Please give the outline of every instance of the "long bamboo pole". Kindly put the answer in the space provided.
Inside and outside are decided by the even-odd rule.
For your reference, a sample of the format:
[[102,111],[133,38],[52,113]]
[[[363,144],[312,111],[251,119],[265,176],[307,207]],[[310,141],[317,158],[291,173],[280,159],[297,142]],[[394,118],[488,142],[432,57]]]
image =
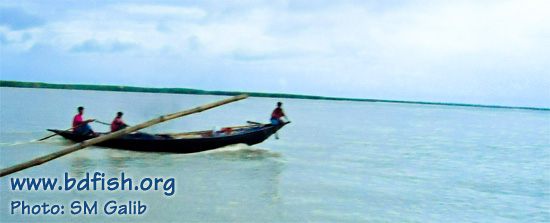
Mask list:
[[237,96],[187,110],[167,115],[162,116],[158,118],[150,120],[146,122],[123,129],[110,134],[104,135],[81,142],[72,146],[53,153],[36,158],[23,163],[19,164],[0,170],[0,177],[2,177],[28,168],[39,165],[68,154],[107,140],[117,138],[144,128],[166,121],[188,115],[201,112],[209,109],[233,102],[247,98],[247,95],[239,95]]

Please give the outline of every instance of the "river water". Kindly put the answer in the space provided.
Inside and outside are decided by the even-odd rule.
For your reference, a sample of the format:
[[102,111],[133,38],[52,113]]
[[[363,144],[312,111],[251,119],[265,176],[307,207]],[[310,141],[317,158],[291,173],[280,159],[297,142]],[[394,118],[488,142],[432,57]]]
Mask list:
[[[244,125],[247,120],[266,122],[277,101],[282,101],[284,109],[292,122],[279,132],[280,140],[271,138],[255,146],[236,145],[211,151],[193,154],[144,153],[92,147],[0,179],[0,222],[56,221],[103,222],[117,221],[146,222],[441,222],[550,222],[550,112],[546,111],[404,104],[286,99],[251,98],[232,104],[160,124],[143,130],[152,133],[180,132],[211,129],[216,126]],[[48,135],[47,128],[68,129],[79,105],[87,108],[84,117],[110,122],[118,111],[124,111],[124,121],[135,124],[166,114],[212,102],[226,97],[214,96],[36,89],[0,88],[0,166],[4,168],[66,147],[72,144],[58,136],[40,143],[31,141]],[[62,190],[46,191],[12,190],[11,179],[48,177],[62,179],[65,173],[79,180],[95,172],[105,173],[106,177],[120,177],[122,172],[136,181],[148,177],[152,178],[175,179],[174,195],[166,196],[163,189],[143,191]],[[66,213],[57,215],[23,214],[19,208],[11,215],[12,201],[23,201],[30,206],[43,203],[63,205]],[[146,212],[140,215],[106,215],[103,210],[105,203],[112,200],[121,205],[136,200],[147,206]],[[98,214],[70,214],[70,204],[75,201],[98,202]],[[107,126],[91,124],[96,131],[107,131]]]

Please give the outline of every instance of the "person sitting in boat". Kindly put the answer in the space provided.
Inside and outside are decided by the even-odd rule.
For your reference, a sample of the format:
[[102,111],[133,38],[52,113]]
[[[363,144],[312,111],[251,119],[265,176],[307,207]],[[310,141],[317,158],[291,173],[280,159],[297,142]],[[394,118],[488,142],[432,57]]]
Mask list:
[[82,116],[84,113],[84,107],[80,106],[79,108],[78,106],[78,114],[74,116],[72,127],[76,129],[73,130],[75,134],[85,135],[94,134],[92,135],[97,135],[91,128],[88,123],[95,121],[95,119],[93,119],[83,120]]
[[117,131],[125,128],[129,126],[123,121],[122,120],[123,113],[122,112],[118,112],[116,118],[112,121],[111,126],[111,132],[115,132]]
[[284,117],[288,122],[288,118],[285,114],[282,108],[282,103],[280,102],[277,103],[277,109],[276,107],[272,113],[271,118],[270,120],[271,124],[275,125],[282,124],[282,120],[280,120]]

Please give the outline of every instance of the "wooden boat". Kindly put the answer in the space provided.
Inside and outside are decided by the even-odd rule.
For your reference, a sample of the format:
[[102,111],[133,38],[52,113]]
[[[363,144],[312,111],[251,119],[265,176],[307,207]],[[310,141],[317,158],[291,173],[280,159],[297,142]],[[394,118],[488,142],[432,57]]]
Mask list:
[[[283,127],[283,126],[291,122],[289,122],[278,125],[266,124],[261,124],[223,128],[224,129],[231,129],[231,132],[215,133],[212,130],[183,133],[169,134],[154,134],[134,133],[117,138],[108,140],[96,145],[100,146],[127,150],[153,152],[184,153],[192,153],[210,150],[230,145],[242,143],[249,145],[257,144],[264,141]],[[76,134],[72,131],[67,131],[52,129],[47,130],[58,134],[65,138],[77,142],[81,142],[96,137],[92,135],[80,135]]]

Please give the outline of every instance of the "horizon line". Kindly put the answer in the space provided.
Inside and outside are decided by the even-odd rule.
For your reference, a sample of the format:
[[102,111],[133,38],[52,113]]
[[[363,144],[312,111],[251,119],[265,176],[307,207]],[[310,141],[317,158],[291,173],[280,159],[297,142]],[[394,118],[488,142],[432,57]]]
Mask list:
[[229,91],[205,90],[190,88],[179,88],[145,87],[132,86],[114,85],[82,84],[66,84],[39,82],[0,80],[0,87],[27,88],[61,89],[70,90],[84,90],[107,91],[130,92],[155,93],[187,94],[196,95],[217,95],[232,96],[240,94],[247,94],[251,97],[282,98],[295,99],[323,100],[346,101],[369,102],[398,103],[415,104],[436,105],[451,106],[474,107],[492,108],[513,109],[540,110],[550,111],[550,108],[538,107],[514,106],[490,105],[461,103],[439,102],[412,101],[380,99],[355,98],[339,97],[323,96],[307,95],[283,93],[250,92],[240,91]]

